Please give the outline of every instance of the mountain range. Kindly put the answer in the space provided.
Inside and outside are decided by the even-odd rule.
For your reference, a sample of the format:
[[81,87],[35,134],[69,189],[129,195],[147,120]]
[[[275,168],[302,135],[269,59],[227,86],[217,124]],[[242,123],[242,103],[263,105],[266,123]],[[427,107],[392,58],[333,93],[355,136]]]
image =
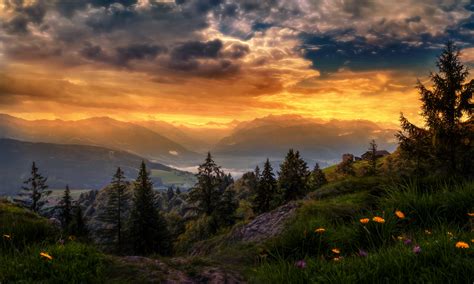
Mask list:
[[105,117],[98,117],[74,121],[54,120],[26,120],[7,115],[0,115],[0,138],[16,139],[21,141],[98,146],[128,152],[150,160],[182,168],[194,167],[202,161],[206,152],[211,151],[218,163],[230,171],[240,172],[254,167],[268,157],[276,166],[281,162],[289,148],[298,149],[309,163],[319,162],[323,167],[336,163],[345,152],[359,155],[365,152],[371,139],[375,139],[380,149],[391,151],[396,147],[395,130],[367,120],[325,120],[301,117],[297,115],[272,115],[243,122],[233,121],[226,125],[209,125],[193,127],[159,121],[146,121],[124,122]]
[[167,163],[177,163],[187,161],[191,161],[198,158],[197,154],[187,149],[181,145],[158,133],[142,126],[131,123],[119,121],[105,117],[98,117],[74,121],[54,120],[37,120],[33,121],[21,119],[7,115],[0,115],[0,138],[9,138],[24,141],[63,144],[89,145],[106,147],[112,149],[125,151],[151,159]]
[[137,176],[139,164],[144,160],[151,173],[151,177],[155,187],[163,186],[164,182],[160,175],[183,177],[188,176],[192,177],[191,173],[182,172],[159,163],[151,162],[139,156],[123,151],[114,150],[95,146],[42,143],[24,142],[11,139],[0,139],[0,195],[9,195],[17,193],[20,189],[23,181],[29,177],[32,161],[35,161],[42,175],[48,178],[47,184],[54,189],[62,189],[68,184],[73,189],[101,189],[109,183],[117,167],[121,167],[128,179],[133,179]]

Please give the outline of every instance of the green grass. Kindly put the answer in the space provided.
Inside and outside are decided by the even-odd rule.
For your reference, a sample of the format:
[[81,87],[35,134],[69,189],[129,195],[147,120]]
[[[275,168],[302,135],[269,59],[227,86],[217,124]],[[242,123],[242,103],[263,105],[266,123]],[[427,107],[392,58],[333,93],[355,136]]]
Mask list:
[[[295,262],[281,257],[274,260],[262,263],[255,271],[251,277],[250,282],[259,283],[394,283],[471,283],[474,279],[474,255],[472,250],[462,250],[455,247],[456,240],[447,238],[446,232],[441,231],[429,236],[420,235],[415,239],[417,244],[421,247],[421,252],[417,254],[413,252],[413,245],[406,245],[402,242],[373,251],[369,251],[367,257],[362,257],[355,254],[345,254],[341,260],[337,261],[330,259],[322,259],[315,257],[306,257],[307,267],[303,269],[295,267]],[[467,233],[465,233],[459,236],[468,239]]]
[[[60,230],[56,228],[45,219],[30,211],[10,203],[4,200],[0,200],[0,246],[1,250],[0,259],[0,283],[103,283],[103,255],[91,246],[75,242],[68,242],[63,245],[58,242],[65,237],[60,235]],[[40,252],[45,252],[52,256],[52,261],[40,256]]]
[[[474,182],[468,182],[453,184],[439,183],[431,183],[427,186],[422,183],[409,182],[401,185],[389,185],[375,181],[351,179],[345,181],[333,183],[322,189],[330,193],[319,199],[305,200],[283,234],[265,244],[265,258],[248,276],[252,283],[381,283],[411,283],[420,282],[443,283],[471,283],[474,279],[474,245],[471,240],[474,239],[474,219],[469,217],[467,213],[474,211]],[[385,223],[378,223],[371,220],[368,224],[361,224],[359,220],[363,218],[371,218],[375,216],[384,217]],[[455,248],[456,241],[463,241],[470,244],[470,249]],[[332,247],[340,249],[343,258],[337,261],[332,260],[338,255],[331,251]],[[302,269],[295,266],[295,262],[303,259],[307,262],[307,267]],[[395,210],[400,210],[406,214],[405,218],[401,219],[394,214]],[[369,257],[360,257],[358,253],[360,249],[368,252]],[[414,253],[413,248],[417,244],[423,251],[419,254]],[[316,233],[315,228],[324,228],[326,232]],[[411,245],[404,244],[405,239],[411,239]],[[371,184],[380,184],[375,191]],[[368,185],[364,191],[362,184]]]
[[20,248],[27,246],[32,243],[40,241],[51,241],[55,239],[59,236],[59,230],[55,228],[45,219],[30,211],[0,199],[0,248],[6,249],[11,247]]
[[[83,244],[75,242],[71,242],[64,245],[54,244],[34,244],[19,250],[12,250],[7,252],[3,252],[0,256],[0,282],[13,283],[103,283],[104,279],[104,262],[103,255],[93,247]],[[53,258],[50,260],[40,256],[40,252],[46,252]]]
[[[71,197],[75,200],[77,200],[82,193],[86,193],[92,190],[90,189],[72,189],[71,192]],[[63,197],[64,193],[64,189],[51,189],[52,193],[49,196],[49,198],[60,199]]]

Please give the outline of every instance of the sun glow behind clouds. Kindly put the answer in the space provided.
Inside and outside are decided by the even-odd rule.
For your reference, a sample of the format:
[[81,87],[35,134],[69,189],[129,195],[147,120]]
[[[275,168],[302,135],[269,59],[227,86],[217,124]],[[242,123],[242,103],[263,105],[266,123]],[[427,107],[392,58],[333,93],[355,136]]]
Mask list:
[[105,1],[0,1],[0,112],[31,119],[45,118],[80,119],[95,116],[108,116],[125,121],[146,120],[161,120],[178,124],[206,127],[210,121],[214,127],[223,127],[234,119],[246,120],[271,114],[295,114],[326,119],[367,119],[396,125],[401,110],[413,121],[419,109],[418,96],[414,88],[417,78],[424,79],[433,68],[436,52],[447,39],[454,39],[464,49],[466,62],[473,64],[472,10],[466,1],[458,1],[447,6],[436,1],[407,1],[402,4],[385,1],[369,1],[363,5],[350,1],[178,1],[145,0],[116,3]]

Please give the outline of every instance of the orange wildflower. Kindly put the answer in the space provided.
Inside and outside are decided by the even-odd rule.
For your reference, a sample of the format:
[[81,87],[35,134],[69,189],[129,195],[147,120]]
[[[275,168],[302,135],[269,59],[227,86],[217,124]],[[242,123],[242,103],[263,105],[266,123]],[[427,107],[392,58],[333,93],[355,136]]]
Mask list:
[[467,249],[469,248],[469,244],[465,242],[460,241],[458,242],[457,242],[455,246],[457,247],[455,248]]
[[404,219],[405,218],[405,214],[401,211],[397,210],[398,211],[395,211],[396,216],[400,219]]
[[467,216],[474,217],[474,212],[470,212],[472,213],[466,213],[469,215]]
[[49,260],[52,260],[53,258],[52,256],[45,252],[41,252],[40,255],[40,256]]
[[334,248],[330,250],[332,251],[332,252],[336,254],[340,254],[340,249],[336,248]]
[[385,219],[381,218],[383,217],[375,216],[377,217],[373,217],[372,219],[374,222],[381,223],[385,223]]
[[322,234],[323,233],[327,230],[323,228],[318,228],[314,230],[316,231],[314,232]]
[[361,222],[359,223],[366,224],[371,220],[368,218],[363,218],[359,220]]
[[3,238],[7,240],[11,240],[11,235],[5,234],[4,233]]

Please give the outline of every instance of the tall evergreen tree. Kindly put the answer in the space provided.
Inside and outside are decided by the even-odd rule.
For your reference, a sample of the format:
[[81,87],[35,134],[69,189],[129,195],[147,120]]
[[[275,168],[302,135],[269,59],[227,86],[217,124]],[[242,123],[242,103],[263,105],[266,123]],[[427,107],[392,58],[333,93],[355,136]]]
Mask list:
[[278,184],[283,194],[283,200],[288,201],[293,200],[302,197],[307,191],[307,181],[309,177],[309,173],[307,165],[304,161],[300,156],[299,151],[295,151],[292,149],[290,149],[286,156],[284,161],[281,165],[279,175]]
[[402,130],[397,135],[400,142],[400,148],[408,159],[416,158],[416,165],[422,164],[430,168],[446,168],[447,172],[454,173],[459,171],[472,173],[473,148],[472,143],[474,122],[472,117],[473,111],[473,106],[470,102],[474,92],[474,80],[467,81],[469,74],[467,67],[463,65],[460,59],[460,52],[450,41],[437,60],[438,73],[432,73],[430,77],[434,87],[429,89],[419,81],[418,88],[422,103],[422,115],[425,119],[426,128],[421,128],[413,125],[401,114],[401,122]]
[[72,199],[70,193],[70,189],[68,185],[66,185],[66,188],[63,196],[60,203],[60,218],[63,229],[68,229],[71,223],[73,215],[72,208]]
[[28,199],[22,201],[23,204],[34,212],[38,212],[47,202],[46,197],[52,192],[48,188],[47,183],[47,179],[40,174],[35,162],[33,162],[31,169],[31,175],[28,179],[24,181],[25,186],[22,187],[22,192],[18,195],[24,196]]
[[199,213],[209,216],[215,211],[219,202],[223,189],[223,185],[224,174],[220,168],[214,161],[210,153],[208,153],[204,163],[199,166],[197,176],[197,183],[189,192],[189,202],[194,205],[193,209]]
[[316,162],[315,166],[310,175],[309,181],[309,185],[310,190],[316,190],[328,182],[324,173],[321,169],[318,162],[317,164]]
[[376,175],[377,171],[377,147],[378,147],[374,139],[370,143],[369,149],[368,149],[370,153],[369,164],[369,170],[370,174],[375,175]]
[[70,233],[78,237],[83,237],[87,236],[88,232],[86,224],[81,206],[77,204],[74,209],[74,213],[70,228]]
[[214,219],[217,224],[217,227],[221,227],[230,226],[234,224],[236,219],[235,212],[238,208],[239,204],[235,197],[235,192],[232,188],[227,188],[222,194],[218,204],[217,205],[216,209],[213,214]]
[[168,188],[166,193],[167,197],[167,200],[168,202],[173,199],[173,198],[175,195],[175,193],[172,186],[171,186],[169,187]]
[[261,177],[261,174],[259,166],[257,165],[255,168],[254,172],[256,181],[258,183]]
[[119,253],[122,251],[123,247],[124,216],[125,212],[124,212],[130,199],[130,194],[126,191],[127,187],[124,174],[120,167],[118,167],[112,179],[111,186],[106,190],[107,197],[107,201],[98,219],[110,225],[103,232],[104,234],[112,237],[112,241],[114,245]]
[[252,209],[256,214],[260,214],[266,212],[274,208],[277,192],[278,194],[277,183],[273,171],[273,169],[268,158],[264,164],[264,167],[259,179],[259,181],[254,191],[252,202]]
[[147,171],[145,163],[142,161],[139,173],[135,183],[133,205],[130,217],[130,229],[129,229],[134,253],[144,255],[152,253],[169,254],[171,249],[168,229],[167,228],[166,222],[155,206],[155,195],[153,189],[153,185]]

